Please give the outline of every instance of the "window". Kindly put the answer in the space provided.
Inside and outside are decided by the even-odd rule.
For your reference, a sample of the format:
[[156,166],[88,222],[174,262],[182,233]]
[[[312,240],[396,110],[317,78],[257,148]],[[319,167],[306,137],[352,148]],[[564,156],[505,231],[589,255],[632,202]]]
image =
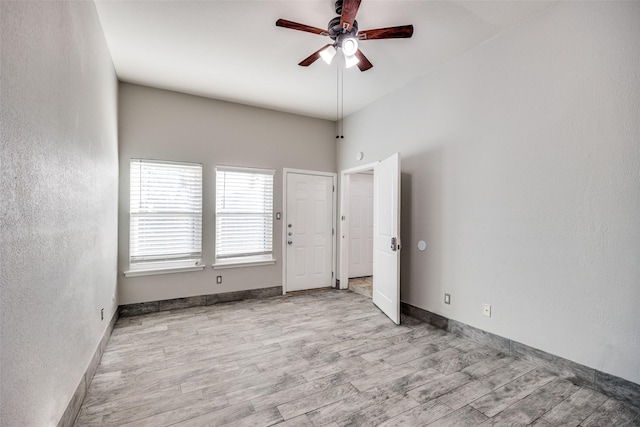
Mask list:
[[150,160],[132,159],[130,165],[130,270],[124,275],[131,276],[162,270],[185,271],[205,268],[201,265],[202,227],[202,165],[193,163],[184,163]]
[[219,166],[216,169],[216,226],[215,249],[216,266],[224,266],[224,264],[251,263],[273,263],[272,251],[273,231],[273,170],[267,170]]

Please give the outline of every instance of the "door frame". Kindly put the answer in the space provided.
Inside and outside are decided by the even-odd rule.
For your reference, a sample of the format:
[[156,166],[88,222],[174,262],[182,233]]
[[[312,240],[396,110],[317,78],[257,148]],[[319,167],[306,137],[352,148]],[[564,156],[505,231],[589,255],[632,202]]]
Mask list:
[[349,175],[371,171],[374,173],[374,167],[381,162],[377,161],[372,163],[351,168],[341,171],[340,190],[340,243],[339,242],[340,252],[339,269],[338,271],[340,283],[339,289],[348,289],[349,276],[349,247],[350,217],[345,213],[349,212],[350,204],[350,198],[348,181]]
[[333,186],[332,199],[332,228],[333,232],[332,237],[332,254],[331,258],[332,262],[332,270],[331,287],[336,288],[337,271],[336,267],[337,227],[337,212],[336,205],[337,199],[336,194],[337,174],[332,172],[317,171],[289,168],[283,168],[283,193],[282,236],[282,282],[283,296],[287,291],[287,236],[286,237],[287,229],[286,225],[288,222],[287,214],[288,174],[290,173],[308,175],[314,176],[331,177]]

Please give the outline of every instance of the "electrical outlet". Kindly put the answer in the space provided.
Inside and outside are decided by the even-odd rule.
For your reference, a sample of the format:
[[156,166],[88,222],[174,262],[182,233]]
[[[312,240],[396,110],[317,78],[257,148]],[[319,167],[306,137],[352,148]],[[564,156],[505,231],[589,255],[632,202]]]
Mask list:
[[489,304],[484,304],[483,307],[483,315],[489,317],[491,317],[491,305]]
[[101,321],[104,320],[104,308],[101,308],[100,313]]
[[222,276],[217,276],[216,281],[217,284],[222,284]]
[[445,293],[444,296],[444,303],[446,304],[450,304],[450,294]]

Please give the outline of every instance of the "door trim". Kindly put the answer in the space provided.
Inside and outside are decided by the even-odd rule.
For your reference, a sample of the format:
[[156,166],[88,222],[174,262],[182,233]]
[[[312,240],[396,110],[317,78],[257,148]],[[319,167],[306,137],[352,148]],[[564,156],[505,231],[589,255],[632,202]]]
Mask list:
[[348,175],[369,171],[373,171],[375,166],[381,162],[377,161],[369,164],[359,166],[341,171],[340,190],[340,230],[338,230],[340,234],[339,247],[340,247],[339,268],[340,289],[347,289],[349,280],[348,276],[349,256],[349,215],[345,215],[349,210],[350,204],[348,180]]
[[315,171],[290,168],[283,168],[283,215],[282,230],[281,234],[282,242],[282,290],[283,296],[287,291],[287,242],[287,210],[288,178],[287,174],[291,173],[315,176],[331,177],[333,186],[332,199],[332,228],[334,232],[332,236],[332,254],[331,258],[332,262],[332,269],[333,275],[331,281],[331,286],[335,288],[337,276],[336,259],[337,236],[338,232],[336,223],[337,217],[337,211],[336,207],[337,199],[337,174],[332,172]]

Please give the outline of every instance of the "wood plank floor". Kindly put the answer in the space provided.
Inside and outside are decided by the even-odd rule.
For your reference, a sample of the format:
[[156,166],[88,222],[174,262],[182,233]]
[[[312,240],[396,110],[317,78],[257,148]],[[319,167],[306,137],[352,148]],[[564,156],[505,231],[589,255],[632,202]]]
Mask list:
[[372,292],[373,276],[367,276],[365,277],[353,278],[349,279],[348,285],[348,289],[351,291],[367,297],[372,298]]
[[366,297],[347,291],[325,290],[288,296],[191,308],[119,319],[76,421],[76,426],[267,426],[277,424],[281,426],[473,426],[477,425],[594,426],[640,425],[640,411],[586,388],[582,388],[532,365],[404,316],[402,326],[393,325]]

